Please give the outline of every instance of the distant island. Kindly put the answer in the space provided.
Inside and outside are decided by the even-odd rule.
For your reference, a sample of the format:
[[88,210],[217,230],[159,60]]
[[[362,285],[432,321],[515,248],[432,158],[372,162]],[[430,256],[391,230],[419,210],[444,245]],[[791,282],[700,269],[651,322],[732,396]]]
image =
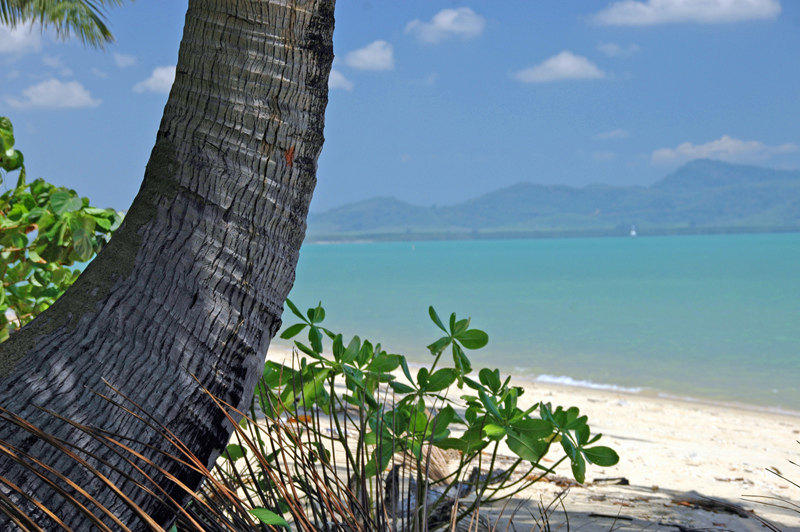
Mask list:
[[309,216],[307,238],[311,242],[325,242],[367,240],[422,240],[599,236],[628,236],[634,227],[638,235],[765,232],[800,231],[800,171],[738,165],[709,160],[694,160],[650,186],[626,186],[592,185],[579,188],[567,186],[521,183],[500,189],[455,205],[436,207],[416,206],[394,198],[380,197],[349,204]]

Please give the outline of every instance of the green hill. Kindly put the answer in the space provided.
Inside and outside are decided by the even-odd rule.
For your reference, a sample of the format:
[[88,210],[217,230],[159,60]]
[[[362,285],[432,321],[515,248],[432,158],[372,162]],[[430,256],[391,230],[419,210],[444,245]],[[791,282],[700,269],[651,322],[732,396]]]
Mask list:
[[373,198],[309,216],[308,240],[523,237],[528,236],[626,235],[634,225],[641,234],[772,231],[800,230],[800,171],[779,170],[696,159],[649,187],[628,187],[593,185],[579,188],[521,183],[497,190],[459,204],[442,207],[415,206],[393,198]]

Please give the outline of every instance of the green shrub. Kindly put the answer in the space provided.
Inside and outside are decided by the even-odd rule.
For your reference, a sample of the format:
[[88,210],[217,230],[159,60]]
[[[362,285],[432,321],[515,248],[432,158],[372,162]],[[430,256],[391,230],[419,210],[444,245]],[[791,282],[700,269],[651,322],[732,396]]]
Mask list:
[[7,118],[0,116],[0,185],[6,172],[19,171],[16,186],[0,195],[0,313],[0,341],[4,340],[15,330],[26,324],[55,301],[77,278],[79,270],[72,267],[77,263],[87,262],[99,251],[122,221],[122,215],[112,209],[100,209],[91,206],[88,199],[79,197],[75,191],[53,185],[39,178],[28,184],[21,152],[14,148],[13,127]]
[[[587,420],[576,407],[563,408],[540,402],[524,409],[518,403],[524,389],[513,385],[495,369],[481,368],[475,378],[467,351],[483,348],[489,342],[487,333],[470,327],[470,321],[451,314],[446,325],[431,306],[428,314],[443,335],[427,347],[433,358],[431,365],[412,372],[405,356],[387,353],[381,346],[355,336],[346,343],[342,336],[322,326],[326,313],[321,304],[302,313],[290,300],[286,303],[300,322],[286,328],[280,337],[291,340],[306,331],[307,341],[295,340],[294,362],[267,361],[246,426],[252,435],[244,441],[240,430],[227,450],[229,459],[218,472],[227,480],[251,477],[252,495],[256,500],[272,470],[282,470],[299,457],[311,452],[316,462],[334,466],[349,494],[376,527],[386,515],[405,518],[405,530],[426,530],[434,516],[443,516],[441,524],[470,517],[477,507],[514,496],[569,459],[575,479],[584,483],[587,463],[608,467],[619,462],[615,450],[595,444],[601,435],[592,435]],[[444,476],[430,476],[432,450],[457,451],[457,465]],[[275,427],[289,427],[292,437],[284,437],[279,445],[269,445],[254,420],[265,418],[264,429],[269,432]],[[269,497],[261,499],[264,509],[287,520],[294,516],[287,501]],[[307,463],[299,474],[287,476],[301,488],[309,475]],[[503,463],[504,469],[497,469],[503,443],[513,454],[512,461]],[[557,447],[564,451],[551,467],[543,465],[543,459]],[[405,512],[398,512],[397,499],[390,496],[390,482],[397,498],[414,501]],[[306,502],[312,505],[320,486],[310,484]],[[252,456],[246,467],[235,464],[249,452]],[[444,363],[447,352],[453,364]]]

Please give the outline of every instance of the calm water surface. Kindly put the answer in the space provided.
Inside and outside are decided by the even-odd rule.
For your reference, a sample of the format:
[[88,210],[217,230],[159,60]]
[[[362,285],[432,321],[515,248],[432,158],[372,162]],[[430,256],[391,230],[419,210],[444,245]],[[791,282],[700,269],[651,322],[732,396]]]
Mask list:
[[[327,327],[347,335],[359,334],[419,362],[430,358],[424,347],[437,337],[437,331],[426,315],[430,303],[443,315],[453,312],[473,318],[473,325],[489,332],[490,345],[472,356],[474,367],[493,366],[529,379],[571,381],[642,389],[649,392],[800,410],[800,234],[743,235],[575,239],[305,245],[301,252],[296,284],[290,296],[303,310],[321,300],[328,313]],[[283,323],[295,322],[287,312]]]

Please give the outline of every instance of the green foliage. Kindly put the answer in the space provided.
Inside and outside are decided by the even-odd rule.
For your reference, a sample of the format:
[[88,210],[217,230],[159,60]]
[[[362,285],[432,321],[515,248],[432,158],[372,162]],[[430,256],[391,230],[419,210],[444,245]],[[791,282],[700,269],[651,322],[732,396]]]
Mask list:
[[[459,319],[453,313],[445,323],[431,306],[428,316],[443,335],[427,346],[434,361],[412,373],[405,356],[389,353],[380,345],[355,336],[348,341],[321,325],[326,313],[320,304],[304,313],[288,299],[286,304],[300,322],[286,328],[280,338],[293,339],[305,332],[306,339],[296,339],[294,344],[303,357],[292,366],[268,360],[254,399],[268,419],[288,418],[297,421],[300,432],[309,434],[308,441],[335,441],[346,456],[347,470],[354,472],[356,485],[379,477],[390,468],[393,456],[407,456],[417,464],[417,471],[423,471],[430,448],[456,449],[461,457],[458,469],[446,482],[453,489],[469,469],[489,455],[488,474],[471,481],[479,502],[497,501],[519,492],[568,459],[577,482],[584,482],[587,464],[610,467],[620,460],[611,448],[595,445],[601,435],[592,435],[586,419],[576,407],[562,408],[540,402],[524,409],[519,403],[524,389],[510,384],[510,377],[502,377],[498,369],[481,368],[475,379],[467,351],[481,349],[489,343],[486,332],[471,327],[470,319]],[[494,466],[503,443],[515,456],[510,468],[495,474]],[[550,467],[542,465],[544,456],[553,451],[554,444],[560,444],[564,455]],[[326,430],[309,412],[320,411],[329,416],[331,427]],[[452,366],[443,367],[446,360],[452,358]],[[399,369],[404,379],[392,373]],[[450,396],[461,392],[458,401]],[[331,346],[324,352],[325,342]]]
[[99,251],[122,221],[122,215],[111,209],[101,209],[90,206],[88,199],[79,197],[75,191],[53,185],[40,178],[27,184],[22,155],[14,146],[13,128],[8,118],[0,117],[0,130],[3,170],[0,174],[0,185],[6,172],[20,170],[16,186],[0,195],[0,306],[0,341],[6,340],[11,332],[25,324],[53,303],[77,278],[79,271],[70,267],[76,263],[88,261]]
[[113,37],[105,22],[105,7],[122,5],[122,0],[0,0],[0,22],[11,27],[30,22],[46,27],[53,27],[59,36],[66,38],[73,33],[77,35],[79,39],[90,46],[101,47],[106,43],[113,42]]

